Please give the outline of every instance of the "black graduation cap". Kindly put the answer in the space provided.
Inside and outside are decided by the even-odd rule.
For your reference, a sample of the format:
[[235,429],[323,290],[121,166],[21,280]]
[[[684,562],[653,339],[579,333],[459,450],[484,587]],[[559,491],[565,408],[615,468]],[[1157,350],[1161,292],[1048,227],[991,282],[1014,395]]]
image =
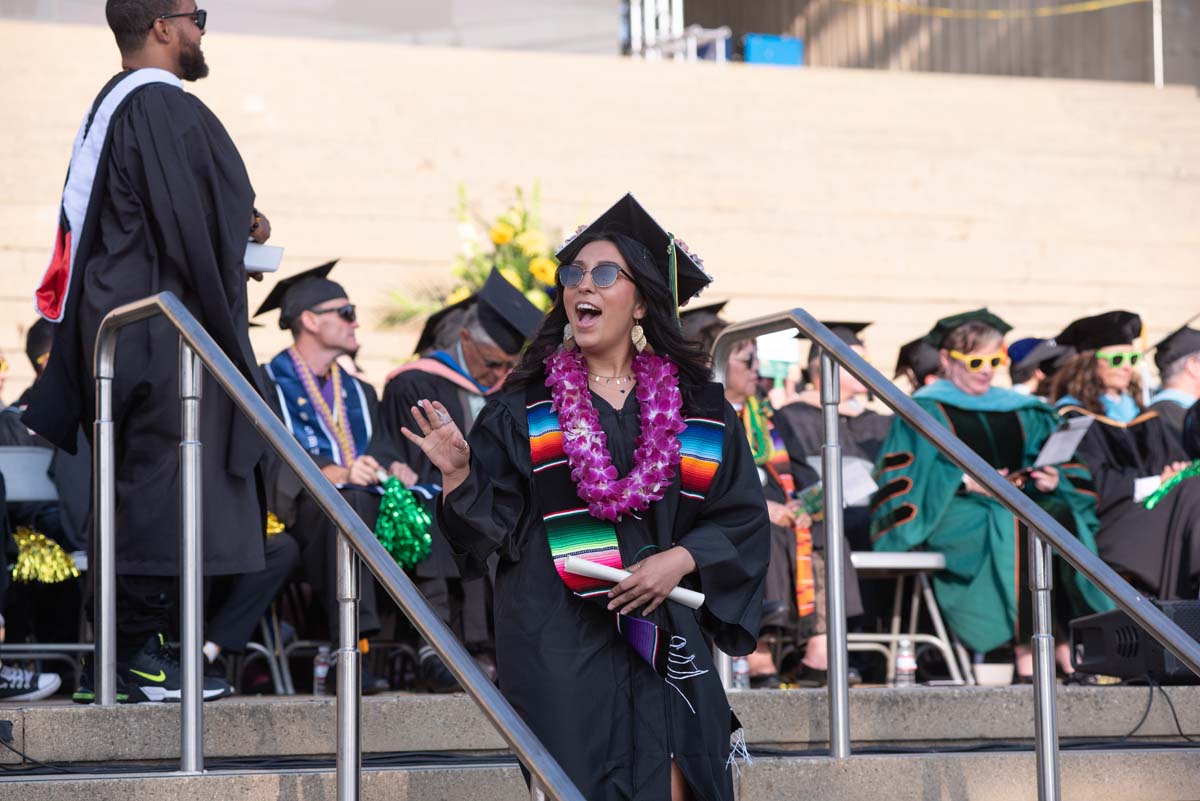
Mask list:
[[956,329],[968,323],[977,322],[982,323],[994,329],[1003,335],[1012,330],[1011,326],[985,307],[940,319],[924,338],[927,343],[939,349],[943,346],[947,337]]
[[674,237],[658,224],[631,194],[627,193],[597,219],[563,244],[555,254],[560,264],[568,264],[574,260],[584,245],[597,235],[618,233],[630,237],[646,247],[657,269],[654,273],[655,278],[661,278],[662,285],[671,290],[672,251],[675,257],[676,289],[677,305],[683,306],[713,280],[703,269],[699,258],[673,245]]
[[523,293],[506,279],[497,269],[493,269],[479,291],[463,300],[442,309],[427,318],[414,352],[421,353],[434,345],[438,324],[456,309],[465,309],[477,303],[480,324],[500,349],[507,354],[518,354],[537,330],[545,316],[541,310],[527,299]]
[[919,387],[927,376],[936,374],[941,369],[939,349],[929,344],[924,336],[903,345],[900,350],[894,374],[896,378],[909,370],[913,371]]
[[1079,319],[1072,322],[1055,338],[1058,344],[1068,346],[1080,351],[1098,350],[1108,346],[1132,344],[1141,334],[1143,325],[1140,316],[1129,311],[1117,310]]
[[724,329],[729,323],[719,315],[727,304],[727,300],[705,302],[680,310],[680,324],[684,339],[697,344],[705,350],[710,350],[720,329]]
[[[873,323],[867,322],[821,321],[830,331],[849,346],[860,346],[864,344],[858,335]],[[808,364],[821,357],[821,347],[814,342],[809,351]],[[797,332],[796,339],[808,339],[807,334]]]
[[1164,372],[1171,364],[1184,357],[1200,352],[1200,330],[1189,327],[1190,323],[1196,320],[1200,315],[1197,315],[1153,346],[1155,363],[1160,372]]
[[339,260],[334,260],[278,281],[254,314],[255,317],[276,309],[280,309],[279,328],[285,330],[289,329],[292,323],[301,313],[329,300],[349,297],[341,285],[326,278]]

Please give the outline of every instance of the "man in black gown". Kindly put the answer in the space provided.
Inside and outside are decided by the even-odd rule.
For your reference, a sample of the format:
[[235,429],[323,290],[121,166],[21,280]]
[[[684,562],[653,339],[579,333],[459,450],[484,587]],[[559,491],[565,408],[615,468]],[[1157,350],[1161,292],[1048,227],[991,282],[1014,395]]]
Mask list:
[[[424,357],[401,367],[388,378],[381,406],[381,453],[412,467],[422,485],[441,485],[441,475],[421,451],[401,434],[401,428],[411,424],[411,409],[421,398],[443,403],[460,429],[466,434],[491,393],[498,389],[517,362],[518,355],[541,322],[544,315],[495,269],[478,293],[431,316],[427,322],[415,350]],[[491,577],[463,577],[435,519],[431,532],[433,552],[414,569],[414,581],[456,634],[490,672],[494,672],[494,631],[491,619]],[[452,690],[458,685],[430,647],[422,646],[419,657],[419,670],[423,682],[430,691]],[[438,349],[435,336],[446,316],[462,314],[462,325],[452,346]]]
[[1152,396],[1150,409],[1156,412],[1170,430],[1177,436],[1182,436],[1185,418],[1200,396],[1200,331],[1184,325],[1154,346],[1156,363],[1162,383],[1161,389]]
[[[64,192],[56,249],[36,297],[41,316],[59,323],[45,376],[35,385],[25,417],[28,425],[59,446],[73,451],[79,425],[90,431],[94,406],[92,358],[100,322],[116,307],[165,290],[174,293],[207,330],[245,378],[257,386],[258,374],[248,337],[244,258],[248,234],[264,241],[270,229],[253,209],[254,193],[240,155],[221,123],[196,97],[183,92],[183,82],[203,78],[209,71],[200,48],[206,16],[191,0],[107,0],[105,11],[122,56],[122,71],[107,82],[86,115],[75,144]],[[121,334],[114,383],[118,652],[119,700],[159,700],[179,698],[179,664],[161,636],[170,626],[178,563],[180,405],[177,334],[167,320],[156,318],[127,327]],[[252,572],[263,568],[264,513],[257,465],[264,446],[257,433],[214,382],[206,375],[200,411],[205,571],[210,575]],[[228,693],[228,684],[208,678],[204,692],[206,699]],[[90,702],[93,693],[84,685],[76,700]]]

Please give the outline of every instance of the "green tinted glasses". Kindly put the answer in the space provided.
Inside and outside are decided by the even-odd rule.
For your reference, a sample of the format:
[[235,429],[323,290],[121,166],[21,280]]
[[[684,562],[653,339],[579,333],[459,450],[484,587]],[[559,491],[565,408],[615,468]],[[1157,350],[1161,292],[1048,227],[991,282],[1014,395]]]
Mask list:
[[1124,351],[1120,352],[1106,351],[1097,351],[1095,357],[1108,363],[1110,367],[1116,368],[1137,366],[1143,355],[1140,351]]

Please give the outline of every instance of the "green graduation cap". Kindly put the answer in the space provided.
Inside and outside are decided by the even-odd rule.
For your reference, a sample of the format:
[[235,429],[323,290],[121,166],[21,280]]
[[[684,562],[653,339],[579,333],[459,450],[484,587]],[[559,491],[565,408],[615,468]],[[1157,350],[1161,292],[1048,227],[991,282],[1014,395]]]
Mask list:
[[925,337],[924,341],[933,347],[938,349],[942,348],[947,338],[953,331],[966,324],[976,322],[986,325],[1003,335],[1012,330],[1010,325],[985,307],[940,319]]

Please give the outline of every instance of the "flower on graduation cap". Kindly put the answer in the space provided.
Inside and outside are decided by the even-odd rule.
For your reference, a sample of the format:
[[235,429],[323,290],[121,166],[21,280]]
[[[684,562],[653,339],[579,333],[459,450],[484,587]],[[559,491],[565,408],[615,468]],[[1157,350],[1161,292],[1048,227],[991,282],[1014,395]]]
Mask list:
[[490,233],[490,237],[493,243],[497,245],[505,245],[513,241],[516,232],[513,226],[506,222],[501,221],[496,223],[491,229]]
[[529,265],[529,273],[538,281],[547,285],[552,285],[555,280],[556,265],[553,259],[543,255],[539,255],[531,259]]

